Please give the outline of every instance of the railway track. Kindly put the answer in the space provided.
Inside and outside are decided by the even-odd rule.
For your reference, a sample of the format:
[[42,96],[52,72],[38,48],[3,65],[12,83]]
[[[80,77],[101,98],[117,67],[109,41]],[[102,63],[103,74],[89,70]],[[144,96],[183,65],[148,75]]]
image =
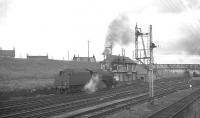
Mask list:
[[[55,94],[57,95],[50,94],[52,95],[46,95],[38,97],[31,97],[15,100],[0,101],[1,107],[2,109],[2,107],[6,107],[15,106],[23,104],[31,104],[36,102],[37,101],[45,100],[49,101],[47,100],[59,99],[65,97],[65,99],[68,98],[66,99],[71,98],[78,98],[79,100],[80,96],[82,98],[90,96],[88,97],[92,96],[84,93],[84,92],[81,93],[76,93],[67,95],[65,94],[59,95]],[[115,88],[115,90],[124,89],[129,89],[130,87],[137,86],[138,84],[142,86],[145,84],[143,83],[134,83],[126,86],[122,86]],[[99,92],[101,93],[101,91],[98,91],[98,92],[94,93],[94,95],[97,94],[99,94]],[[111,90],[105,90],[102,92],[107,91],[109,92]],[[112,89],[111,91],[113,91]]]
[[141,86],[142,87],[147,86],[143,84],[134,84],[131,86],[132,85],[123,88],[119,88],[97,92],[93,94],[84,94],[69,96],[62,95],[60,96],[51,96],[53,97],[46,96],[41,98],[33,99],[31,97],[31,101],[27,101],[27,99],[24,100],[26,101],[17,101],[17,102],[12,104],[13,100],[10,104],[6,105],[6,103],[2,104],[1,103],[0,114],[2,115],[6,114],[17,113],[25,111],[28,109],[34,110],[35,109],[44,107],[49,106],[65,103],[74,102],[72,101],[82,100],[95,97],[101,96],[105,96],[107,94],[116,93],[129,90],[129,89],[133,89],[133,88]]
[[[49,101],[47,100],[59,99],[65,97],[69,98],[71,97],[75,98],[79,98],[80,95],[83,98],[88,96],[92,96],[90,95],[88,95],[84,93],[76,93],[68,96],[64,95],[66,94],[62,95],[56,95],[58,94],[54,95],[55,94],[41,96],[37,97],[30,97],[21,99],[13,100],[1,101],[0,100],[1,108],[6,107],[15,106],[25,104],[33,104],[34,102],[34,105],[36,101],[46,100]],[[137,85],[138,85],[138,83],[134,83],[129,85],[119,87],[116,89],[122,89],[120,88],[127,89],[125,88],[130,89],[130,87]],[[170,80],[157,80],[157,82],[161,82],[160,81],[164,83]],[[143,83],[139,83],[140,86],[142,86],[145,84]]]
[[[110,101],[113,99],[119,98],[130,95],[136,94],[142,92],[144,92],[144,89],[143,89],[138,88],[133,90],[124,92],[124,91],[116,93],[105,95],[101,97],[100,96],[96,97],[94,97],[86,99],[74,101],[71,102],[58,104],[45,107],[42,107],[35,109],[27,111],[27,110],[25,111],[13,113],[6,115],[2,116],[2,118],[7,117],[5,118],[14,117],[22,116],[25,117],[42,117],[46,116],[46,117],[50,114],[58,114],[64,112],[70,112],[70,111],[85,107],[87,106],[94,105],[96,104],[105,102]],[[147,88],[146,89],[147,91]]]
[[175,103],[170,105],[170,106],[164,108],[148,117],[149,118],[181,118],[179,117],[178,117],[183,110],[197,99],[200,98],[200,89],[197,90],[188,96],[185,97]]
[[[94,118],[103,117],[103,116],[111,114],[122,109],[124,109],[136,104],[138,104],[145,101],[149,100],[149,98],[148,93],[143,93],[143,94],[133,97],[128,97],[109,102],[94,106],[77,110],[75,111],[66,113],[62,115],[59,115],[51,118],[60,118],[65,117],[69,118],[80,117]],[[155,92],[155,98],[158,98],[163,96],[174,92],[178,90],[176,89],[182,89],[186,87],[184,86],[180,86],[178,87],[172,88],[167,90],[163,90],[157,89]],[[162,118],[161,116],[160,118]]]
[[[144,92],[145,92],[144,88],[142,92],[141,88],[140,88],[129,91],[125,91],[127,92],[122,91],[121,93],[119,92],[111,94],[107,94],[107,97],[106,95],[102,95],[102,97],[98,96],[99,97],[90,98],[77,101],[75,101],[67,103],[66,102],[61,104],[57,104],[46,107],[41,107],[33,109],[21,111],[22,112],[17,112],[8,114],[1,116],[4,118],[15,117],[19,117],[21,116],[29,118],[32,117],[47,117],[53,115],[59,114],[65,112],[70,112],[70,111],[85,107],[110,101],[114,99],[119,99],[120,97],[124,97],[129,95],[130,96]],[[158,85],[161,84],[162,86],[162,83],[158,83]],[[175,87],[172,83],[171,85],[174,87]],[[146,90],[147,92],[147,88],[146,86]],[[158,86],[157,88],[159,88]]]

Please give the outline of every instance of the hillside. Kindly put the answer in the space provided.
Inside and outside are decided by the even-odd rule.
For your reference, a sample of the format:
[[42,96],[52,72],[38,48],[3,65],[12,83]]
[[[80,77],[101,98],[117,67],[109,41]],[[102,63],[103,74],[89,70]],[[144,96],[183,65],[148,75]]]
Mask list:
[[97,63],[79,62],[67,61],[49,60],[41,61],[37,61],[22,59],[4,58],[0,58],[0,91],[10,91],[22,89],[32,89],[37,88],[52,87],[54,82],[54,75],[60,71],[61,70],[68,68],[100,68],[99,64]]

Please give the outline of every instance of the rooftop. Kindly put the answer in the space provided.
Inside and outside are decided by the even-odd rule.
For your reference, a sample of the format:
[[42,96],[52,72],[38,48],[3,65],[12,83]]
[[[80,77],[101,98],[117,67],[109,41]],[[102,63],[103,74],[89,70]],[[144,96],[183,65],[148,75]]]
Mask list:
[[74,56],[73,59],[73,61],[84,62],[89,62],[87,61],[92,62],[96,62],[95,56],[91,57],[90,56],[88,60],[88,57],[81,57],[77,56],[79,57]]
[[116,63],[121,64],[121,63],[132,64],[138,64],[136,62],[128,57],[122,56],[113,55],[109,55],[109,57],[108,55],[106,59],[104,59],[104,62],[112,63]]

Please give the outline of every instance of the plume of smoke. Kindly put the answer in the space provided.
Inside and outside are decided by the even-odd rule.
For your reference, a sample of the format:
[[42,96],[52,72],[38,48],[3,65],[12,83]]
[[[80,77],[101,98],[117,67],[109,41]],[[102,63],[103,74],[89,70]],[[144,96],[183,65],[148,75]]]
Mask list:
[[84,86],[84,90],[88,93],[92,93],[96,91],[97,91],[99,82],[100,82],[100,78],[98,73],[93,73],[91,78],[89,82]]
[[114,46],[117,43],[122,45],[126,45],[130,43],[133,39],[132,34],[133,33],[130,27],[130,25],[128,17],[124,15],[121,15],[119,16],[115,19],[113,20],[109,26],[108,32],[108,36],[107,34],[105,45],[110,45]]

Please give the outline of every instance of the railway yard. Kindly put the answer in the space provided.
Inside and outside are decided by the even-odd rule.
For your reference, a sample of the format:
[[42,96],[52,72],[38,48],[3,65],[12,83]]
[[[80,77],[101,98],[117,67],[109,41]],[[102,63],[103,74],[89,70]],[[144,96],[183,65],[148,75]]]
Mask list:
[[158,0],[143,1],[139,0],[96,1],[90,0],[81,1],[66,0],[68,1],[44,0],[40,1],[28,0],[0,0],[0,30],[1,34],[0,55],[0,118],[200,118],[200,33],[200,0]]
[[[78,117],[83,118],[95,118],[99,117],[114,118],[130,118],[134,116],[134,118],[177,118],[189,115],[184,110],[193,109],[193,103],[199,99],[200,95],[200,84],[199,69],[200,65],[185,64],[181,65],[169,64],[165,64],[155,65],[153,73],[149,74],[150,72],[149,68],[143,64],[139,64],[134,61],[129,59],[124,56],[118,56],[110,55],[102,62],[96,63],[64,62],[59,62],[50,60],[46,61],[33,61],[13,59],[8,60],[8,58],[1,63],[0,69],[6,69],[8,70],[4,73],[8,78],[11,74],[13,78],[7,79],[3,79],[0,81],[10,81],[15,80],[21,82],[20,77],[26,77],[26,81],[35,80],[39,83],[42,79],[48,81],[52,81],[50,89],[46,90],[48,87],[47,85],[44,90],[36,87],[33,89],[28,86],[26,92],[20,95],[6,95],[9,91],[1,95],[0,104],[0,117],[3,118],[70,118]],[[187,112],[191,114],[196,114],[198,110]],[[153,77],[153,87],[152,84],[151,77]],[[12,94],[18,91],[10,91]],[[18,79],[13,77],[18,75]],[[179,94],[182,90],[183,95]],[[37,75],[41,79],[37,79]],[[153,98],[152,96],[152,88],[153,90]],[[43,73],[40,75],[37,73]],[[18,90],[20,94],[20,89],[18,89]],[[172,97],[174,99],[170,101]]]
[[[149,26],[149,33],[144,33],[136,24],[135,29],[135,60],[125,56],[125,49],[122,49],[122,55],[112,55],[112,43],[108,45],[105,45],[104,60],[98,62],[89,60],[89,56],[85,58],[74,57],[72,61],[63,61],[35,58],[37,60],[9,58],[5,57],[0,59],[0,94],[0,108],[0,118],[72,118],[76,117],[81,118],[103,118],[101,117],[111,118],[180,118],[184,117],[189,118],[199,118],[200,116],[198,109],[200,109],[197,101],[200,97],[200,64],[155,64],[153,60],[153,48],[157,48],[156,47],[152,40],[152,25]],[[142,50],[138,48],[138,40],[143,40],[143,35],[146,35],[147,41],[143,43],[143,48]],[[144,55],[138,55],[140,51],[144,51]],[[16,94],[21,92],[21,94]]]
[[[16,118],[21,117],[25,118],[46,117],[58,118],[71,117],[95,117],[93,118],[100,117],[108,117],[113,114],[119,111],[130,108],[132,106],[144,103],[149,100],[148,93],[148,83],[141,81],[135,81],[134,83],[110,89],[101,90],[96,92],[92,94],[83,93],[69,94],[71,95],[61,94],[54,94],[37,97],[31,97],[22,99],[5,101],[0,101],[1,106],[0,109],[1,118]],[[164,79],[156,80],[154,88],[155,92],[155,99],[160,98],[169,94],[185,89],[189,89],[189,79],[172,78],[174,79]],[[196,91],[189,96],[179,101],[174,104],[159,111],[155,114],[148,117],[153,118],[164,116],[168,116],[165,114],[171,114],[172,110],[175,117],[180,111],[180,108],[184,108],[181,105],[187,101],[190,102],[200,97],[199,94],[200,90],[199,89],[200,82],[196,81],[192,83]],[[179,112],[174,112],[179,109]]]

